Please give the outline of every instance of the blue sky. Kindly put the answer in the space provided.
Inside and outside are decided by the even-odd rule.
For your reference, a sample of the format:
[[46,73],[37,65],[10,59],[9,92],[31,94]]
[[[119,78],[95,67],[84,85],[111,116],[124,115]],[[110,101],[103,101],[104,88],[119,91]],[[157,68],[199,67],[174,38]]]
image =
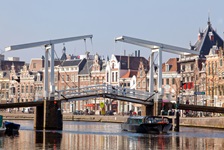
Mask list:
[[[158,0],[154,1],[150,0],[115,0],[111,1],[101,0],[59,0],[39,0],[37,1],[23,0],[18,1],[9,0],[1,2],[0,9],[0,50],[6,57],[18,56],[22,60],[29,62],[31,58],[40,58],[44,53],[44,47],[39,47],[35,48],[9,52],[4,52],[4,48],[11,45],[22,44],[41,41],[82,35],[93,34],[93,45],[88,39],[86,43],[88,51],[92,54],[97,53],[105,57],[114,54],[123,54],[124,48],[127,54],[132,54],[136,50],[141,50],[141,56],[148,58],[151,50],[121,42],[115,43],[114,38],[124,35],[151,41],[154,41],[181,47],[189,48],[189,43],[196,43],[198,31],[206,28],[208,19],[208,14],[210,14],[210,18],[213,28],[217,30],[218,34],[223,38],[224,26],[224,15],[223,11],[224,5],[224,0],[218,0],[214,1],[208,0],[172,0],[166,1]],[[83,40],[65,43],[67,50],[67,54],[81,55],[85,53],[85,44]],[[61,57],[63,44],[56,44],[56,49],[57,55]],[[168,53],[163,53],[163,57],[164,61],[171,57],[179,57]]]

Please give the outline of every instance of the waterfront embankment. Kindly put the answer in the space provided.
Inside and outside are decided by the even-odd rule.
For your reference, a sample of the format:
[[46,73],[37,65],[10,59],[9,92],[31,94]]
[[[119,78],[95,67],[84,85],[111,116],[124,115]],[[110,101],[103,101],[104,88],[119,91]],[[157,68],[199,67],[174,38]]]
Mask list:
[[[197,127],[211,128],[215,128],[224,129],[224,117],[181,117],[180,120],[180,126]],[[84,121],[101,122],[105,122],[122,123],[126,121],[128,117],[129,116],[123,116],[115,115],[111,116],[95,115],[77,115],[67,114],[63,114],[63,120],[66,121]],[[0,115],[3,115],[3,120],[31,120],[34,118],[34,114],[15,113],[2,113],[1,111]]]

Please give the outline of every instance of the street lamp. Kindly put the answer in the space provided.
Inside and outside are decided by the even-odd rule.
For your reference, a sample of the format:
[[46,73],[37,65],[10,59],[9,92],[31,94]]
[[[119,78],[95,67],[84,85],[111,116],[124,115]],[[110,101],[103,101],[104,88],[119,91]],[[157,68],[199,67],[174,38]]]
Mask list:
[[[124,115],[124,101],[121,103],[123,103],[122,106],[122,115]],[[125,80],[126,79],[122,79],[123,83],[122,86],[124,91],[125,86],[124,88]]]

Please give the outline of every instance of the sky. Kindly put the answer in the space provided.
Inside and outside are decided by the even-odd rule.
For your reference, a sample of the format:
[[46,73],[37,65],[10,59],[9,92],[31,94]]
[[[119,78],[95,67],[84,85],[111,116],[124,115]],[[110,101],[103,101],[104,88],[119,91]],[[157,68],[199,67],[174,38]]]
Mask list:
[[[35,1],[25,0],[14,1],[16,0],[8,0],[6,1],[1,1],[0,10],[0,46],[1,54],[5,54],[5,60],[9,57],[20,57],[20,60],[29,63],[32,58],[40,58],[44,53],[44,46],[14,51],[5,52],[5,47],[15,45],[56,39],[79,36],[93,34],[93,40],[86,39],[86,43],[82,40],[65,43],[66,51],[67,54],[80,55],[88,51],[92,54],[98,54],[105,58],[109,56],[110,58],[112,54],[123,55],[126,49],[126,55],[133,54],[136,50],[140,50],[142,56],[148,59],[151,50],[145,48],[121,42],[115,42],[115,38],[123,35],[146,40],[158,42],[185,48],[189,48],[189,43],[195,44],[199,30],[204,30],[207,25],[208,18],[209,16],[213,27],[222,38],[224,37],[224,15],[223,11],[224,5],[224,0],[218,0],[214,1],[208,0],[157,0],[113,0],[109,1],[103,0],[42,0]],[[62,56],[63,43],[55,45],[56,54],[55,58]],[[167,61],[170,57],[178,57],[178,55],[167,53],[163,53],[163,62]]]

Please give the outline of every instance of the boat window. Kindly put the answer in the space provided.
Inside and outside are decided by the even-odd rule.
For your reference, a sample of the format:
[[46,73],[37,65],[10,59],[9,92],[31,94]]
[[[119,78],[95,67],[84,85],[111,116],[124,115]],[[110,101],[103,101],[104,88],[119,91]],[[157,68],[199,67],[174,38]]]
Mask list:
[[138,124],[141,124],[142,123],[142,119],[139,119],[138,122]]
[[136,119],[130,118],[127,120],[128,125],[129,124],[140,124],[144,121],[142,119],[138,119],[134,118]]

